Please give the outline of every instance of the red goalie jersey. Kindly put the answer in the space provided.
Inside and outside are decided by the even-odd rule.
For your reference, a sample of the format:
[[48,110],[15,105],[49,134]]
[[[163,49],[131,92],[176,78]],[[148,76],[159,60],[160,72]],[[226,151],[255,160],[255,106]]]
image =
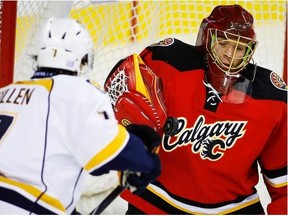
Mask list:
[[258,175],[257,162],[260,164],[266,185],[273,201],[268,205],[268,214],[287,214],[287,87],[277,74],[264,68],[249,64],[242,73],[253,81],[252,92],[248,99],[243,103],[236,104],[224,102],[221,97],[205,79],[205,64],[201,52],[195,47],[170,38],[146,48],[140,55],[143,61],[162,81],[164,99],[167,110],[167,115],[178,119],[178,126],[174,136],[163,135],[162,144],[159,154],[162,162],[162,173],[155,183],[149,185],[144,193],[137,195],[132,194],[127,191],[121,196],[144,213],[153,214],[262,214],[263,210],[255,186],[258,182]]

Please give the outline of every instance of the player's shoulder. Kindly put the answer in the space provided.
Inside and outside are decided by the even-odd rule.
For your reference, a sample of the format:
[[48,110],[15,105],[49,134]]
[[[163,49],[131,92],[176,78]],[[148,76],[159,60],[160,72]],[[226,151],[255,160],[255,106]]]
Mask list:
[[91,80],[84,77],[73,76],[65,75],[58,75],[53,77],[53,78],[55,85],[55,89],[56,89],[60,90],[62,95],[75,95],[73,96],[79,95],[84,98],[100,97],[101,95],[105,94],[105,93],[102,87],[96,82]]
[[95,81],[89,79],[85,77],[78,76],[62,75],[57,75],[52,77],[57,83],[62,84],[68,87],[70,86],[75,88],[72,89],[78,90],[76,88],[76,87],[81,88],[81,87],[86,88],[88,87],[89,88],[93,86],[93,88],[95,88],[100,91],[103,91],[103,89],[99,83]]
[[[286,103],[287,103],[287,86],[286,84],[279,74],[268,69],[263,67],[257,66],[256,69],[255,78],[253,84],[253,86],[252,97],[256,99],[262,99],[275,100],[282,101]],[[248,68],[250,67],[252,71],[256,68],[250,64]]]
[[140,55],[143,58],[145,54],[145,50],[151,52],[153,60],[163,61],[178,69],[180,71],[185,71],[200,68],[204,68],[204,54],[197,47],[190,44],[184,42],[175,38],[167,38],[162,40],[147,47]]

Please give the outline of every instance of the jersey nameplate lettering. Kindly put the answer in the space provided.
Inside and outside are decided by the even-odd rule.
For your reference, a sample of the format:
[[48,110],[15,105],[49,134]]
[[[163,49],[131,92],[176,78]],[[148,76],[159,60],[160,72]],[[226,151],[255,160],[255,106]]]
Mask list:
[[33,88],[9,88],[2,91],[0,91],[0,104],[3,103],[8,103],[18,105],[28,105],[28,104],[35,89]]

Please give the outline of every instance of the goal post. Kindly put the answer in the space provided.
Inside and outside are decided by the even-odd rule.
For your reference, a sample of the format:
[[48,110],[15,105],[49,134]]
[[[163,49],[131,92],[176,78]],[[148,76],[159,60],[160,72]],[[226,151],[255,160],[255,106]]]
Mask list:
[[14,69],[15,39],[16,26],[17,8],[17,2],[0,1],[0,87],[4,86],[14,81],[13,80],[14,74],[13,76]]

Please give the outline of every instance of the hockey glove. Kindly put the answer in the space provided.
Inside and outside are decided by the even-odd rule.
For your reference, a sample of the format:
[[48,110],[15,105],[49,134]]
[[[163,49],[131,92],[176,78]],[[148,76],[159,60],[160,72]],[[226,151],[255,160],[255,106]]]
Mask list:
[[126,188],[131,192],[135,194],[139,194],[143,192],[147,188],[148,184],[156,180],[156,178],[160,175],[161,171],[161,165],[159,157],[157,154],[151,153],[151,157],[153,161],[154,167],[152,171],[148,173],[144,173],[127,171],[118,172],[119,176],[120,184],[121,186]]
[[146,125],[131,124],[126,127],[127,131],[137,136],[142,140],[148,151],[152,159],[154,167],[152,171],[148,173],[133,172],[129,171],[120,172],[120,184],[128,189],[133,193],[138,194],[144,191],[149,183],[153,182],[160,175],[161,171],[161,165],[159,157],[157,154],[157,151],[160,145],[161,139],[160,135],[152,128]]
[[139,137],[144,143],[149,152],[151,152],[155,153],[160,145],[161,140],[161,136],[152,128],[146,125],[133,124],[129,124],[131,125],[126,126],[127,131],[128,131]]

